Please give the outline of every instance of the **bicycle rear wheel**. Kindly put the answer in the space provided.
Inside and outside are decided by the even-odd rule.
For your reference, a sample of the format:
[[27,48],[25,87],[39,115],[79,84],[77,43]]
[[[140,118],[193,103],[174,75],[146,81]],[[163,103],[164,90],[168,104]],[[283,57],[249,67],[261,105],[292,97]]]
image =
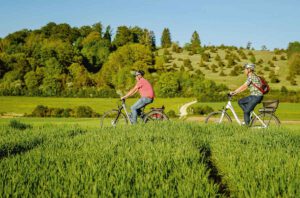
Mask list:
[[274,114],[268,113],[262,113],[258,115],[259,119],[256,117],[254,117],[253,121],[252,119],[251,127],[261,128],[265,128],[271,126],[278,126],[280,125],[280,121],[279,120]]
[[169,118],[164,113],[160,111],[154,111],[156,110],[152,111],[146,114],[143,120],[144,120],[144,123],[150,122],[154,122],[165,121],[169,120]]
[[222,117],[223,112],[221,111],[216,111],[211,113],[207,116],[207,117],[205,121],[206,124],[228,124],[232,123],[232,121],[229,115],[228,115],[225,111],[223,116]]
[[105,113],[104,114],[101,118],[100,121],[100,127],[103,128],[116,127],[120,127],[124,126],[128,124],[128,121],[125,115],[121,112],[120,111],[120,114],[118,110],[112,110]]

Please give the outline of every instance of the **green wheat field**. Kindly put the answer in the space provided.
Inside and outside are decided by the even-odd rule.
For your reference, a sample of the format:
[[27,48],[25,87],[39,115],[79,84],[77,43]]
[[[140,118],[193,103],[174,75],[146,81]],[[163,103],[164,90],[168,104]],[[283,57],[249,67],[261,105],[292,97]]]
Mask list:
[[1,123],[0,128],[0,175],[1,179],[0,188],[1,197],[29,197],[33,196],[58,197],[128,197],[137,196],[148,197],[152,196],[187,197],[293,197],[299,196],[300,158],[298,154],[300,142],[300,129],[272,128],[266,130],[250,129],[233,126],[208,126],[191,123],[175,122],[171,121],[163,123],[140,124],[123,128],[102,129],[78,123],[73,125],[52,123],[33,124],[27,123],[24,128],[19,127],[11,122]]

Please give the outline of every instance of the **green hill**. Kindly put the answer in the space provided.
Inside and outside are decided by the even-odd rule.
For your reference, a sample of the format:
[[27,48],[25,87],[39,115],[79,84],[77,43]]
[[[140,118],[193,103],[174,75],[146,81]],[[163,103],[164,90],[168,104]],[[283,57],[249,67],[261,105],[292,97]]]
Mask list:
[[[192,68],[192,72],[198,70],[205,74],[205,79],[213,80],[218,83],[222,83],[233,89],[239,86],[245,82],[245,76],[243,73],[242,67],[245,63],[252,62],[251,59],[252,56],[248,54],[253,53],[256,61],[257,71],[258,74],[263,76],[267,79],[270,84],[271,88],[276,89],[281,89],[282,86],[284,86],[289,90],[299,90],[299,87],[291,85],[286,79],[288,75],[288,64],[286,52],[282,51],[276,52],[277,51],[248,50],[244,49],[238,50],[234,49],[230,50],[226,49],[220,49],[212,50],[208,49],[203,52],[210,55],[209,62],[203,61],[206,67],[201,67],[200,63],[202,59],[201,54],[191,54],[185,50],[179,53],[173,52],[171,48],[167,48],[170,55],[166,55],[172,58],[164,65],[169,69],[175,69],[180,70],[181,67],[184,66],[184,60],[188,58],[191,62]],[[235,60],[236,65],[238,69],[237,71],[237,75],[230,75],[231,71],[237,69],[233,66],[228,67],[228,62],[229,62],[226,58],[226,54],[233,54],[237,56],[240,61]],[[224,64],[223,68],[219,66],[219,61],[215,60],[218,55]],[[158,56],[164,56],[164,49],[158,49]],[[246,55],[246,59],[242,59],[238,52],[241,51]],[[297,85],[300,83],[300,78],[296,78]],[[213,65],[217,66],[213,72],[212,69]],[[224,76],[220,75],[220,73],[223,69]],[[271,76],[275,77],[275,79],[271,80]],[[174,64],[176,64],[177,68],[174,68]],[[184,70],[190,70],[185,67]],[[276,82],[273,81],[277,78]]]

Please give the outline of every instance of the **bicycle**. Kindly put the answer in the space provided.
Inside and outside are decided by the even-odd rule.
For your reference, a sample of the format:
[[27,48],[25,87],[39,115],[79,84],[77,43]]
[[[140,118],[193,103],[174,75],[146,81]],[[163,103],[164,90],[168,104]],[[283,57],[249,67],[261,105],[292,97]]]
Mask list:
[[[100,127],[102,128],[109,127],[124,126],[129,124],[133,124],[130,118],[130,116],[128,112],[126,107],[125,100],[121,100],[123,104],[119,105],[117,109],[113,109],[103,114],[100,121]],[[142,120],[143,124],[152,121],[164,121],[169,120],[168,116],[164,113],[164,106],[160,107],[162,108],[151,108],[150,112],[144,113],[144,108],[141,109],[141,113],[139,116]]]
[[[250,122],[249,126],[251,127],[260,128],[266,128],[270,126],[278,126],[280,125],[280,121],[275,114],[275,112],[278,106],[279,102],[279,100],[271,100],[269,101],[264,101],[262,102],[263,106],[263,108],[259,109],[260,114],[257,115],[254,111],[251,112],[250,117]],[[226,111],[229,109],[232,113],[235,119],[239,125],[243,125],[243,123],[238,117],[231,103],[232,97],[232,95],[228,94],[228,101],[226,105],[222,110],[213,112],[208,115],[205,121],[205,123],[214,123],[219,124],[223,123],[225,124],[232,123],[232,119]]]

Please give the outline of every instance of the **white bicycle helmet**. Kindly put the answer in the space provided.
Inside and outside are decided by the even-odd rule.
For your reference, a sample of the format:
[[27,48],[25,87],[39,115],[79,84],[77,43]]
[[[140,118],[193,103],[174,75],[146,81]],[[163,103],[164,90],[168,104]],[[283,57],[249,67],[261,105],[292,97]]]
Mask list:
[[255,64],[251,63],[246,63],[244,66],[245,69],[249,69],[254,70],[255,68]]

